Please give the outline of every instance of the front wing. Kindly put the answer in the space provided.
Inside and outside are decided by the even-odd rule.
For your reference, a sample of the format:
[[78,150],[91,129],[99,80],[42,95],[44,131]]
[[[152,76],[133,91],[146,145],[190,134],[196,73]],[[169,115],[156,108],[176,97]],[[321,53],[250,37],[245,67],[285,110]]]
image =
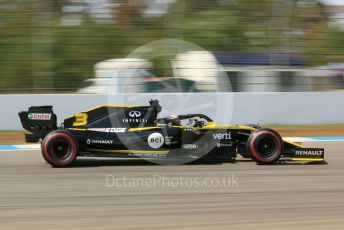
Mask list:
[[289,160],[296,161],[324,161],[324,152],[325,154],[324,148],[296,148],[294,149],[289,149],[285,150],[282,158],[285,158]]

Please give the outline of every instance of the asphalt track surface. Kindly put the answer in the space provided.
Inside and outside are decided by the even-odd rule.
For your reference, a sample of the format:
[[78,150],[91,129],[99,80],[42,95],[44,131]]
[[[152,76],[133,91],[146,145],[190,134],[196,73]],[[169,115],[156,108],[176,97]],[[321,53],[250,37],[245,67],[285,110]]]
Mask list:
[[[38,151],[0,152],[0,229],[160,229],[313,229],[344,229],[344,142],[319,142],[306,144],[309,146],[326,147],[327,164],[288,164],[269,166],[261,166],[247,160],[240,160],[235,163],[211,164],[197,164],[173,166],[155,165],[140,160],[80,159],[74,168],[52,168],[44,162]],[[230,178],[232,183],[223,183],[224,178]]]

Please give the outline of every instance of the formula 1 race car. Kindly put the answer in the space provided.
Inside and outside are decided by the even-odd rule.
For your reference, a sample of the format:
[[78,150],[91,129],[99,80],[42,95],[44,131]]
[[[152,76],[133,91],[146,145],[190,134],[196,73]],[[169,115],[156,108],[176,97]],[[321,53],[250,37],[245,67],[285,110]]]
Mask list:
[[299,144],[283,140],[277,132],[271,129],[256,127],[252,125],[219,125],[207,116],[202,114],[175,115],[164,118],[158,118],[158,114],[161,110],[158,100],[151,100],[149,106],[129,105],[102,105],[79,113],[65,119],[63,124],[58,128],[57,123],[57,118],[53,111],[51,106],[30,107],[27,111],[20,112],[19,115],[23,128],[30,132],[25,135],[26,142],[34,143],[41,141],[42,154],[45,160],[53,166],[58,167],[71,166],[79,156],[135,158],[139,157],[146,158],[185,159],[211,161],[234,161],[239,153],[244,157],[249,157],[260,164],[272,164],[280,160],[312,161],[324,161],[324,148],[306,148]]

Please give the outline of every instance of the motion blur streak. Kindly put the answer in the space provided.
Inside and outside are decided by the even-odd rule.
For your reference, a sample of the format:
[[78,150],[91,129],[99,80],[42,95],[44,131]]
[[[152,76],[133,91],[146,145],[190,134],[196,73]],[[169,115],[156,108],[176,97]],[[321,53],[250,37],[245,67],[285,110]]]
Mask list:
[[[125,0],[37,0],[23,1],[1,0],[0,5],[0,93],[31,93],[71,92],[91,86],[108,85],[105,79],[98,79],[93,68],[96,63],[111,59],[124,58],[134,49],[150,42],[162,39],[179,39],[194,43],[213,53],[217,59],[225,69],[235,91],[326,91],[343,89],[344,34],[344,6],[341,0],[294,0],[290,1],[278,0],[253,1],[249,0],[143,0],[139,1]],[[176,77],[171,58],[166,54],[153,61],[150,78],[154,81],[148,81],[140,91],[169,91],[155,85],[161,77]],[[170,79],[167,84],[178,84],[183,79],[178,79],[177,83]],[[189,81],[182,81],[183,85],[189,85]],[[187,86],[179,90],[190,90]],[[142,79],[147,75],[141,73]]]
[[[222,164],[165,166],[146,163],[141,160],[87,159],[80,159],[74,168],[52,168],[44,162],[38,151],[1,153],[0,170],[0,209],[0,229],[26,229],[29,225],[31,229],[115,229],[147,229],[250,229],[326,229],[342,229],[344,208],[344,171],[342,164],[344,157],[341,150],[344,144],[340,142],[329,142],[327,143],[309,143],[309,146],[321,146],[326,148],[328,164],[318,165],[300,165],[290,164],[274,166],[256,165],[253,161],[243,160],[237,164],[229,163]],[[234,175],[239,186],[220,187],[216,186],[198,187],[183,186],[177,187],[166,186],[128,187],[123,186],[111,187],[106,185],[106,175],[112,175],[117,178],[149,178],[162,175],[167,178],[226,178]]]

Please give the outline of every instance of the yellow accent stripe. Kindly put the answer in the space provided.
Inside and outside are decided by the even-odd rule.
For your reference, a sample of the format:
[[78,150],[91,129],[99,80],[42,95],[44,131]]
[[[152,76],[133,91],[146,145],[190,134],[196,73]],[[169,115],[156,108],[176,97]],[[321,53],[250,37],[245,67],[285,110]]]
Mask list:
[[[214,122],[217,125],[211,124],[210,126],[208,125],[200,128],[196,127],[178,126],[172,126],[172,128],[194,129],[242,129],[252,131],[256,130],[255,129],[249,126],[233,125],[218,125]],[[133,132],[136,131],[141,131],[155,129],[160,129],[163,127],[155,126],[150,126],[152,127],[133,128],[132,128],[128,130]]]
[[66,128],[69,130],[83,131],[87,131],[87,129],[85,128]]
[[156,129],[161,129],[161,127],[155,126],[153,127],[149,127],[135,128],[130,128],[129,130],[130,132],[141,131],[149,130]]
[[303,145],[288,141],[284,139],[283,138],[283,142],[293,145],[300,148],[305,148]]
[[207,127],[215,127],[219,125],[215,122],[213,121],[209,122],[208,123],[206,126]]
[[257,130],[254,128],[249,126],[235,125],[218,125],[218,124],[214,122],[210,122],[209,121],[210,125],[209,124],[203,127],[196,127],[178,126],[172,126],[172,128],[176,128],[193,129],[242,129],[252,131]]
[[110,150],[96,149],[90,148],[85,150],[91,151],[95,151],[111,153],[124,153],[141,154],[167,154],[170,152],[167,150]]
[[318,159],[312,158],[291,158],[291,160],[296,161],[324,161],[324,159],[320,159],[316,158]]
[[252,131],[257,130],[254,128],[249,126],[235,125],[215,125],[211,124],[210,126],[207,125],[201,128],[195,128],[198,129],[242,129]]
[[[243,129],[252,131],[256,130],[254,128],[247,126],[228,125],[218,126],[220,125],[212,126],[213,125],[209,126],[208,125],[200,128],[195,127],[179,126],[172,126],[172,128],[176,128],[193,129]],[[128,130],[133,132],[136,131],[141,131],[155,129],[161,129],[162,127],[157,126],[153,126],[151,127],[133,128],[132,128]]]

